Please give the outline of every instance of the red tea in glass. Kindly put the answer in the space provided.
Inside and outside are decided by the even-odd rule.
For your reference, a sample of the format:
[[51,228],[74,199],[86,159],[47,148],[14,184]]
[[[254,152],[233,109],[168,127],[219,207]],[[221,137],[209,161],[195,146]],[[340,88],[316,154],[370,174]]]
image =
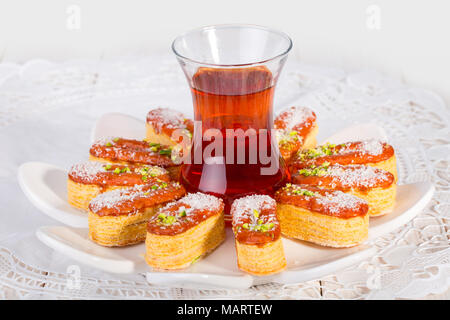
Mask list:
[[[181,172],[181,181],[190,192],[199,191],[213,194],[222,197],[225,201],[227,214],[233,200],[247,194],[271,194],[289,178],[271,130],[273,126],[273,99],[276,82],[291,45],[290,39],[285,35],[262,27],[229,25],[199,29],[178,38],[174,41],[173,48],[190,84],[194,107],[194,118],[201,123],[201,128],[196,125],[194,132],[194,144],[190,163],[183,164]],[[215,143],[215,139],[220,139],[224,150],[218,153],[209,145]],[[209,141],[205,138],[212,129],[221,134],[215,136]],[[202,155],[201,159],[195,158],[195,154]],[[268,173],[262,169],[272,168]],[[262,159],[261,154],[267,156]]]

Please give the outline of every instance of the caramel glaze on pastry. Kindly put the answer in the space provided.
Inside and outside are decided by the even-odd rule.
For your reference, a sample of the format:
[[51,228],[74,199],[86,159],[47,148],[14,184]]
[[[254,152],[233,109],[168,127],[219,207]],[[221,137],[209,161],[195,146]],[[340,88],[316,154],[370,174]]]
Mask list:
[[144,241],[146,236],[146,223],[155,213],[157,209],[168,202],[178,199],[185,194],[185,189],[177,182],[168,182],[157,180],[151,184],[139,185],[131,187],[109,191],[99,195],[90,202],[88,219],[89,227],[89,235],[92,241],[104,246],[122,246],[134,244]]
[[311,109],[304,107],[293,106],[281,112],[274,120],[274,127],[277,131],[277,138],[281,155],[286,160],[287,160],[300,149],[310,148],[315,147],[318,128],[316,121],[316,115]]
[[238,263],[238,267],[244,271],[256,275],[267,275],[277,273],[283,270],[287,266],[280,234],[280,227],[276,213],[276,201],[267,195],[252,195],[235,200],[231,207],[232,225],[235,236],[235,241]]
[[117,138],[109,138],[101,139],[93,144],[90,150],[90,160],[95,161],[133,165],[154,165],[162,167],[168,171],[171,178],[175,180],[178,179],[180,166],[174,163],[171,158],[171,154],[172,148],[158,143],[151,143],[151,142],[115,137]]
[[340,191],[320,188],[315,186],[305,185],[288,184],[284,187],[276,192],[275,197],[277,204],[277,213],[281,228],[281,232],[284,236],[315,243],[321,245],[335,247],[348,247],[357,245],[367,239],[369,226],[368,203],[364,200],[353,195],[344,193]]
[[140,166],[113,164],[108,164],[99,162],[89,161],[90,162],[80,163],[72,166],[68,174],[68,202],[73,206],[87,211],[89,202],[99,194],[110,190],[144,184],[151,183],[158,179],[164,181],[169,181],[168,173],[165,169],[155,166]]
[[174,202],[169,203],[164,207],[158,210],[157,214],[150,219],[147,226],[146,249],[145,259],[150,266],[157,269],[181,269],[187,267],[219,246],[225,238],[224,205],[222,200],[213,196],[201,193],[192,193]]
[[178,134],[185,136],[189,141],[192,137],[192,135],[194,128],[193,120],[186,118],[184,114],[175,110],[167,108],[158,108],[152,110],[147,114],[146,123],[146,140],[152,142],[159,143],[163,145],[175,146],[176,144],[182,142],[181,136],[178,140],[172,140],[172,135],[175,130],[179,130]]
[[369,205],[369,215],[374,216],[382,215],[391,212],[395,204],[396,188],[394,177],[391,173],[384,170],[368,166],[360,165],[341,165],[337,164],[331,165],[328,161],[319,166],[313,166],[296,171],[292,176],[292,181],[297,184],[301,184],[317,186],[329,189],[339,190],[348,193],[350,193],[367,201]]
[[396,159],[393,147],[385,142],[374,140],[367,140],[363,141],[358,141],[339,144],[332,144],[328,143],[312,149],[304,150],[300,151],[291,158],[289,165],[291,172],[314,165],[318,166],[325,162],[344,165],[353,164],[361,164],[376,167],[391,172],[394,176],[395,180],[397,181]]

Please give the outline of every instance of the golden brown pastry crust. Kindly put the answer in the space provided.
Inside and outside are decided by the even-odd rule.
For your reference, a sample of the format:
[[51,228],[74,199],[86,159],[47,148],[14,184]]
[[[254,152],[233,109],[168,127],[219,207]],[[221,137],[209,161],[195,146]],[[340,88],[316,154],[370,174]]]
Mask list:
[[98,162],[87,162],[73,165],[68,174],[67,191],[68,189],[68,203],[75,207],[87,211],[90,201],[101,193],[113,190],[141,184],[151,184],[157,179],[164,181],[169,181],[169,176],[167,171],[162,168],[154,166],[144,166],[140,167],[123,165],[113,165],[101,164]]
[[367,238],[369,223],[368,206],[367,202],[355,196],[344,193],[340,191],[324,189],[308,185],[302,185],[288,184],[284,187],[276,192],[275,197],[277,201],[277,213],[281,227],[281,231],[284,236],[315,243],[321,245],[335,247],[347,247],[354,246],[361,243]]
[[109,247],[133,245],[144,241],[146,236],[146,226],[147,222],[155,213],[160,206],[155,206],[153,207],[144,209],[132,215],[108,216],[99,216],[89,211],[88,217],[89,231],[89,235],[90,239],[100,245]]
[[150,219],[147,226],[146,249],[145,259],[150,266],[156,269],[182,269],[187,267],[219,246],[225,238],[224,205],[222,200],[213,196],[200,193],[190,194],[177,201],[168,204],[159,210],[157,215]]
[[238,267],[242,270],[251,274],[260,276],[273,274],[282,271],[286,266],[286,261],[280,233],[280,226],[277,217],[275,200],[268,196],[264,195],[252,195],[235,200],[232,205],[231,209],[233,230],[235,234],[235,241],[238,263]]
[[76,208],[81,209],[87,212],[90,201],[101,193],[121,188],[127,188],[122,186],[114,186],[103,188],[95,184],[86,184],[78,183],[73,181],[69,178],[67,182],[68,200],[69,204]]
[[238,268],[244,271],[257,276],[262,276],[274,274],[281,272],[286,266],[286,261],[283,248],[282,239],[278,237],[277,241],[269,242],[261,246],[255,245],[242,244],[237,241],[235,241],[238,260]]
[[182,113],[169,108],[158,108],[152,110],[147,114],[146,123],[146,140],[150,142],[159,143],[163,145],[174,146],[182,141],[175,141],[171,138],[174,131],[178,131],[178,134],[183,135],[187,141],[192,137],[193,129],[193,121],[189,119]]
[[144,185],[120,189],[107,192],[101,194],[92,200],[89,205],[89,214],[88,218],[89,226],[89,235],[91,240],[103,246],[124,246],[141,242],[145,240],[147,222],[155,213],[157,209],[167,202],[178,199],[185,194],[184,188],[177,183],[160,181],[150,185]]
[[[323,166],[301,169],[292,176],[292,181],[297,184],[303,184],[322,187],[327,189],[340,190],[344,192],[352,194],[368,202],[369,206],[369,216],[378,216],[386,214],[392,211],[395,205],[396,191],[396,186],[394,176],[389,172],[369,166],[357,165],[347,165],[345,166],[336,164],[327,166],[323,164]],[[312,174],[315,169],[317,174]]]
[[291,205],[287,204],[278,204],[277,210],[281,226],[282,234],[287,237],[312,242],[323,246],[338,247],[350,247],[358,245],[367,239],[369,223],[369,215],[352,217],[354,218],[344,219],[332,216],[325,215]]
[[294,106],[284,110],[274,119],[274,127],[277,131],[277,136],[280,152],[284,160],[288,160],[299,150],[315,147],[317,143],[316,138],[318,127],[315,113],[310,108]]
[[146,243],[146,249],[145,260],[150,266],[156,269],[164,269],[168,270],[183,269],[188,267],[202,257],[213,251],[216,248],[225,240],[225,225],[222,212],[210,217],[194,227],[189,229],[183,233],[172,236],[168,235],[160,235],[147,232]]

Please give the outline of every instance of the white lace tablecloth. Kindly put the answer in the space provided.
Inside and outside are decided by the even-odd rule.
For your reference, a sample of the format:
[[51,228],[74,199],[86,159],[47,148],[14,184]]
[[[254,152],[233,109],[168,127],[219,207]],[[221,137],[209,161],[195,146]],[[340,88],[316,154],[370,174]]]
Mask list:
[[3,63],[0,67],[0,191],[1,218],[0,229],[0,298],[168,298],[172,299],[227,298],[331,298],[418,298],[447,291],[450,285],[450,231],[450,111],[441,98],[432,92],[423,89],[410,87],[374,72],[345,73],[341,70],[289,62],[282,74],[276,93],[276,109],[295,103],[307,105],[316,110],[320,119],[334,119],[336,129],[351,123],[372,122],[384,127],[397,152],[400,183],[432,180],[437,190],[431,202],[421,214],[408,224],[388,235],[373,241],[379,252],[373,257],[338,273],[313,281],[291,285],[267,284],[244,290],[198,290],[175,288],[160,288],[147,284],[143,275],[112,275],[81,265],[79,287],[68,286],[68,271],[75,262],[41,244],[33,234],[38,226],[59,224],[40,212],[31,205],[20,190],[16,177],[18,165],[27,161],[44,161],[68,168],[73,163],[87,158],[90,130],[99,116],[108,112],[124,112],[144,119],[146,112],[156,106],[174,106],[188,113],[193,113],[188,85],[173,56],[123,58],[119,60],[73,61],[62,63],[34,60],[22,65]]

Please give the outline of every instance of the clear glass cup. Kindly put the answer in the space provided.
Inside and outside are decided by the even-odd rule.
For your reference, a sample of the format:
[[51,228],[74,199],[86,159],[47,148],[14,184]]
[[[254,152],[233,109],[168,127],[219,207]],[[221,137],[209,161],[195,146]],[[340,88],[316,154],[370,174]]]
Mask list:
[[[199,191],[213,194],[224,198],[227,214],[233,200],[242,196],[252,194],[270,194],[289,179],[289,175],[280,156],[273,129],[273,99],[276,83],[292,46],[292,41],[286,34],[264,27],[252,25],[236,25],[232,24],[203,27],[186,33],[176,38],[171,46],[187,78],[193,98],[195,127],[190,163],[183,163],[180,180],[189,191]],[[219,152],[210,145],[215,141],[222,144],[223,152]],[[254,153],[258,155],[255,161]]]

